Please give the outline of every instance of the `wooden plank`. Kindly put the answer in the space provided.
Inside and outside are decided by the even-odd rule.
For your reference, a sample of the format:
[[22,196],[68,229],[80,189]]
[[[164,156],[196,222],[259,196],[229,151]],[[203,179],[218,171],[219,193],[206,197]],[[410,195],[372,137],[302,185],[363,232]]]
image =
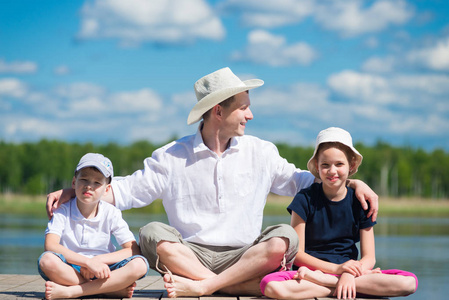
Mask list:
[[[38,275],[28,275],[0,274],[0,300],[40,300],[44,298],[45,286],[45,281]],[[167,295],[162,277],[158,276],[148,276],[136,282],[136,287],[133,298],[137,298],[141,300],[147,299],[152,300],[171,300]],[[262,297],[241,296],[237,297],[217,293],[210,296],[198,297],[182,297],[182,300],[265,300],[270,298]],[[373,300],[378,299],[389,300],[389,298],[375,297],[373,298],[357,298],[357,300]],[[90,297],[83,297],[84,300],[104,300],[96,296]],[[336,299],[334,298],[328,298],[318,298],[315,300],[325,300]]]

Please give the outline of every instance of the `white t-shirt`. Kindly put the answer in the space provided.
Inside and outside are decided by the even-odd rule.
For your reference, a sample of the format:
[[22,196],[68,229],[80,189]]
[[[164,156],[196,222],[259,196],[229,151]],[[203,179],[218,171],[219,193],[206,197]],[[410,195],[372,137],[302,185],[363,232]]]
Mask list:
[[111,233],[115,238],[119,245],[136,240],[133,234],[130,230],[127,223],[122,217],[121,211],[112,205],[102,201],[99,202],[98,213],[94,218],[86,219],[80,212],[76,204],[76,198],[73,198],[56,210],[46,229],[45,234],[52,233],[61,236],[60,244],[77,253],[85,256],[90,257],[115,251],[115,247],[112,242]]
[[260,235],[264,208],[269,192],[293,197],[300,190],[311,185],[315,178],[310,172],[300,170],[280,156],[274,144],[249,135],[232,138],[229,146],[220,158],[204,144],[199,130],[195,135],[187,136],[164,146],[154,151],[151,157],[144,159],[144,169],[122,178],[114,178],[112,184],[116,206],[122,210],[148,205],[158,198],[162,200],[170,225],[176,228],[187,241],[208,245],[240,247],[251,243]]

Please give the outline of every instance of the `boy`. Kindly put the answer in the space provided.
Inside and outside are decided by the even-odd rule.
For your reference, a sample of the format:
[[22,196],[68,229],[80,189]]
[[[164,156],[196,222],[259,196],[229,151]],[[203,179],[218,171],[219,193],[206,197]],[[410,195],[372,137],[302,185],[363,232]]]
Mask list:
[[[110,189],[110,183],[113,176],[113,166],[109,159],[100,154],[88,153],[82,157],[76,168],[72,183],[76,196],[57,210],[48,224],[45,239],[45,251],[38,260],[39,273],[46,281],[45,299],[68,298],[75,298],[95,294],[105,294],[110,297],[132,298],[136,280],[145,276],[148,271],[148,261],[141,255],[133,234],[122,217],[120,210],[109,204],[100,200],[104,193]],[[116,251],[111,239],[112,233],[123,249]]]

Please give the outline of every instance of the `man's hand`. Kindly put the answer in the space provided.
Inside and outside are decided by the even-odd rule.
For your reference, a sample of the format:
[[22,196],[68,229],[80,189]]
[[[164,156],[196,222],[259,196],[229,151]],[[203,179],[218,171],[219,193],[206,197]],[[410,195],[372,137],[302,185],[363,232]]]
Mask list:
[[378,196],[367,184],[360,180],[350,179],[348,185],[355,190],[355,194],[357,198],[360,202],[364,210],[368,209],[367,200],[371,206],[367,215],[368,218],[371,217],[373,222],[375,222],[377,218],[378,212]]
[[47,201],[46,205],[47,215],[49,219],[51,219],[53,215],[53,211],[57,209],[59,206],[68,201],[72,198],[75,197],[75,191],[71,188],[68,189],[58,190],[47,195]]

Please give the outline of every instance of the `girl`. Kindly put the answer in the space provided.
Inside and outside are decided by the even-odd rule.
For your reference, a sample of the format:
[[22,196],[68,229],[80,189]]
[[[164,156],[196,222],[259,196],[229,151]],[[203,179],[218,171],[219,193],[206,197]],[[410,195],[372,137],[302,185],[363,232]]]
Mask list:
[[[375,296],[403,296],[411,294],[417,289],[418,281],[414,274],[399,270],[387,270],[373,269],[375,262],[375,248],[373,227],[376,223],[367,218],[367,211],[363,210],[352,189],[346,186],[347,178],[356,173],[363,157],[353,146],[350,134],[343,129],[332,127],[320,132],[317,138],[315,151],[307,166],[310,171],[322,183],[315,183],[310,187],[302,190],[297,194],[288,208],[291,215],[291,224],[298,234],[300,243],[294,264],[299,267],[298,271],[290,271],[274,273],[265,276],[261,283],[262,293],[268,297],[282,299],[301,299],[317,297],[335,296],[339,299],[355,298],[357,293]],[[355,244],[360,241],[361,257],[358,261],[358,251]]]

